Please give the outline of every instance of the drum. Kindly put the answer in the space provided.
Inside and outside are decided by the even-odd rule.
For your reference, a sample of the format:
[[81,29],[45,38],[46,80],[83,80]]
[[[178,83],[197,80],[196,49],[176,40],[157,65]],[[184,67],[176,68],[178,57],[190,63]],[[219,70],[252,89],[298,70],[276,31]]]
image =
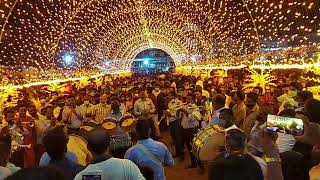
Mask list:
[[90,132],[94,129],[94,127],[88,126],[81,126],[80,129],[85,131]]
[[114,135],[116,132],[117,120],[113,118],[107,118],[103,120],[102,123],[102,127],[107,131],[109,135]]
[[92,121],[83,122],[83,126],[88,126],[95,127],[99,125],[97,122],[90,120]]
[[131,138],[128,136],[122,136],[124,137],[118,136],[111,136],[110,139],[110,150],[112,151],[116,151],[117,149],[121,149],[128,148],[132,145]]
[[102,124],[109,123],[110,122],[116,124],[117,124],[117,120],[113,118],[106,118],[100,123]]
[[123,128],[126,132],[130,132],[133,131],[135,126],[137,122],[135,118],[133,117],[135,116],[129,115],[125,115],[127,116],[123,116],[120,120],[122,130]]
[[210,126],[197,133],[194,138],[192,142],[192,151],[195,156],[199,159],[203,161],[208,161],[216,159],[216,158],[222,151],[222,147],[224,150],[225,140],[225,134],[224,129],[218,126],[214,125],[215,126]]
[[81,136],[85,139],[87,139],[87,138],[90,133],[94,128],[95,127],[87,126],[81,126],[80,128],[80,132]]

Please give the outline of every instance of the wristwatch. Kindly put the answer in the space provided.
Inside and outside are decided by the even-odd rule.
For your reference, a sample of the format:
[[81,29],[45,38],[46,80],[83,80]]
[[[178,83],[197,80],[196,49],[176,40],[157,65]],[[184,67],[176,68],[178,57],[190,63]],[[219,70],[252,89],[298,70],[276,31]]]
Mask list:
[[281,163],[282,162],[281,158],[269,158],[265,155],[264,154],[264,159],[266,163],[273,163],[271,162]]

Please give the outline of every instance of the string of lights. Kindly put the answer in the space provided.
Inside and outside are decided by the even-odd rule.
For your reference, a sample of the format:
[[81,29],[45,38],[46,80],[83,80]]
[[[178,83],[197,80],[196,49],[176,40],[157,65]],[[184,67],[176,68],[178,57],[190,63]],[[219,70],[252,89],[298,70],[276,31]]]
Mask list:
[[[104,63],[116,70],[129,70],[132,61],[139,52],[149,48],[159,48],[169,53],[177,66],[237,67],[250,66],[267,68],[280,67],[287,68],[304,65],[318,63],[313,54],[319,52],[320,32],[320,3],[316,0],[299,0],[292,1],[282,0],[278,1],[272,0],[177,0],[173,1],[161,0],[42,0],[37,1],[15,0],[2,0],[0,4],[0,67],[2,75],[8,76],[11,81],[17,72],[22,74],[21,78],[28,82],[13,81],[16,85],[27,84],[37,81],[44,81],[53,76],[63,76],[64,72],[73,73],[72,78],[77,77],[80,73],[99,74],[104,70],[100,68]],[[300,49],[298,52],[290,51],[290,47]]]

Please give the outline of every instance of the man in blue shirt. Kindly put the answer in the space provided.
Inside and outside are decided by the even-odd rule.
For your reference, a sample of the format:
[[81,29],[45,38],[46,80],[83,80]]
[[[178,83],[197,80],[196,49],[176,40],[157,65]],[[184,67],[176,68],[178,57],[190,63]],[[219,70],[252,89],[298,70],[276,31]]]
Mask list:
[[174,161],[171,154],[167,148],[163,143],[155,141],[150,138],[150,125],[148,121],[144,120],[138,120],[136,127],[136,131],[138,140],[137,144],[129,149],[125,154],[125,158],[130,160],[140,167],[148,167],[152,169],[154,173],[154,180],[165,180],[165,177],[163,165],[172,166],[174,165]]
[[215,111],[213,117],[213,119],[210,123],[209,121],[209,125],[220,125],[218,126],[223,127],[225,126],[225,122],[224,121],[220,119],[220,113],[222,110],[227,108],[226,103],[225,105],[226,99],[227,98],[223,95],[220,94],[216,95],[213,102],[214,102],[213,107]]

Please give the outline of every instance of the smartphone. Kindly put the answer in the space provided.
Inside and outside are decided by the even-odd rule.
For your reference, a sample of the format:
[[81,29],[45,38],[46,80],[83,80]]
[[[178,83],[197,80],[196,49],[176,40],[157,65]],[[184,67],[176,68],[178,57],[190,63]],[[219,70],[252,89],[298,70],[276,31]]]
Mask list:
[[300,119],[296,118],[282,117],[283,116],[268,115],[267,120],[267,130],[274,132],[278,132],[282,133],[289,134],[296,136],[302,136],[304,133],[304,128],[303,121]]
[[82,180],[102,180],[102,179],[101,175],[82,175]]
[[93,171],[91,172],[86,172],[86,173],[82,175],[82,180],[102,180],[102,171]]

